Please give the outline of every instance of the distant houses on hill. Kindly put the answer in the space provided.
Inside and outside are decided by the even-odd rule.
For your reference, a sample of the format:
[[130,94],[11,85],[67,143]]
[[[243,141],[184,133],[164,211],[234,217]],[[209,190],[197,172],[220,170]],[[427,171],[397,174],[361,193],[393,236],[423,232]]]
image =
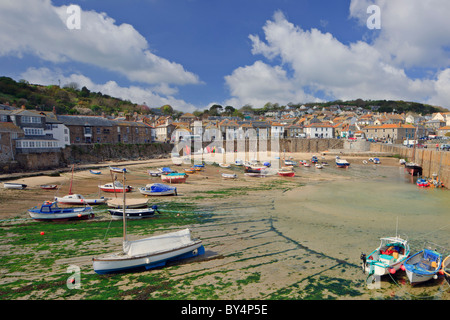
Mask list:
[[131,115],[122,115],[118,117],[77,115],[60,115],[55,112],[47,112],[22,108],[15,108],[8,105],[0,105],[0,162],[14,160],[16,153],[33,153],[58,152],[67,145],[90,144],[114,144],[118,143],[137,144],[173,142],[195,136],[207,141],[215,139],[242,139],[255,137],[278,138],[305,138],[309,139],[326,138],[347,138],[356,137],[393,142],[412,138],[417,127],[419,137],[429,134],[444,135],[450,132],[450,113],[437,113],[425,116],[413,114],[378,113],[375,107],[370,110],[336,106],[325,108],[314,107],[310,108],[303,106],[299,108],[267,113],[262,116],[256,116],[247,111],[245,118],[222,116],[217,116],[200,119],[190,113],[183,114],[177,119],[162,114],[142,115],[135,113]]

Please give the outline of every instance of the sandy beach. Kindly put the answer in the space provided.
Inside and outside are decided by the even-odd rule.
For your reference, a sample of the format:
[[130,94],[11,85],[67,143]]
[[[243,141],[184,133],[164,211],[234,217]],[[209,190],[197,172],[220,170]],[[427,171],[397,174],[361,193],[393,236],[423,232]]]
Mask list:
[[[177,184],[178,197],[149,198],[149,204],[166,202],[193,203],[203,212],[212,215],[207,222],[188,226],[194,234],[202,239],[206,251],[205,255],[187,263],[143,272],[164,278],[170,285],[170,292],[183,292],[183,295],[165,295],[163,288],[147,291],[145,299],[177,299],[181,298],[204,299],[359,299],[415,299],[419,297],[443,300],[450,298],[449,287],[443,279],[435,281],[432,285],[411,287],[402,276],[384,279],[379,289],[368,289],[365,282],[367,276],[361,270],[359,257],[362,252],[370,253],[378,244],[378,238],[392,231],[392,215],[382,214],[378,217],[385,228],[376,225],[375,230],[369,230],[371,222],[361,221],[366,217],[350,212],[329,210],[319,201],[313,210],[304,210],[291,205],[296,201],[313,197],[327,181],[347,183],[353,178],[342,174],[334,167],[334,156],[318,155],[320,160],[327,161],[330,165],[322,169],[295,167],[296,176],[292,178],[282,177],[276,175],[263,178],[244,177],[242,167],[223,168],[208,163],[203,171],[190,174],[186,183]],[[72,172],[66,172],[57,177],[43,176],[22,178],[14,181],[27,184],[27,190],[0,190],[0,219],[29,219],[26,210],[54,197],[66,195],[69,189]],[[133,192],[127,194],[128,199],[143,198],[136,188],[151,183],[160,182],[160,178],[148,176],[147,170],[167,166],[180,171],[191,165],[174,166],[172,159],[156,159],[137,164],[131,162],[99,164],[102,174],[97,176],[86,170],[75,171],[71,191],[90,197],[99,195],[98,185],[110,182],[111,178],[107,165],[126,166],[130,172],[127,176],[127,183],[135,188]],[[95,279],[90,256],[74,256],[72,260],[58,260],[48,272],[48,276],[61,273],[69,262],[78,265],[84,273]],[[145,284],[137,280],[133,274],[120,274],[116,289],[131,293],[109,299],[135,299],[132,288],[144,288]],[[88,288],[96,285],[94,280],[84,280],[82,288],[69,299],[85,299],[88,295]],[[397,158],[382,158],[382,167],[399,168]],[[20,277],[3,272],[0,287]],[[103,247],[107,249],[120,249],[120,238],[115,238]],[[312,154],[286,154],[295,160],[310,160]],[[365,157],[345,157],[351,163],[360,166]],[[38,187],[43,184],[58,184],[59,190],[43,190]],[[238,179],[228,180],[221,177],[222,173],[237,173]],[[23,277],[31,282],[43,275],[28,273]],[[27,298],[39,299],[44,293],[38,291]],[[46,299],[64,299],[63,295],[53,294]],[[106,213],[97,215],[96,219],[110,220]],[[7,248],[8,240],[2,239],[2,247]],[[103,196],[114,197],[114,194],[99,193]],[[214,161],[223,162],[223,158],[218,161],[219,155],[215,155]],[[245,159],[240,155],[234,155],[234,159]]]

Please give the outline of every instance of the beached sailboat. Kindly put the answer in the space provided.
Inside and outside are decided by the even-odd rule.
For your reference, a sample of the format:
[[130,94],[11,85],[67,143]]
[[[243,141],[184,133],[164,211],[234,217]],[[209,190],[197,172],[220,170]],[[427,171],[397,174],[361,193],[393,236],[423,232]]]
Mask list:
[[127,186],[123,186],[119,181],[115,181],[112,183],[107,183],[103,185],[99,185],[100,190],[101,190],[105,192],[115,193],[130,192],[132,189],[132,187],[128,185]]
[[107,199],[103,197],[90,199],[85,198],[80,194],[71,194],[61,197],[55,197],[54,200],[61,204],[70,205],[81,205],[85,204],[94,205],[104,204],[105,203]]
[[139,188],[140,193],[147,196],[158,196],[177,195],[177,189],[178,188],[159,183],[155,183],[153,184],[148,184],[144,187]]
[[[190,230],[186,229],[170,233],[163,234],[138,240],[130,241],[127,240],[126,216],[125,209],[123,209],[123,249],[119,252],[93,258],[93,268],[96,273],[101,274],[125,271],[140,268],[150,269],[163,266],[169,261],[183,259],[197,256],[205,252],[202,241],[198,239],[192,239]],[[123,191],[123,200],[126,204],[126,193]],[[125,185],[125,172],[123,172],[123,185]]]
[[410,283],[414,284],[427,281],[433,278],[437,278],[437,274],[441,268],[442,262],[442,255],[436,251],[426,248],[416,253],[406,260],[403,265]]
[[58,208],[57,202],[45,201],[40,208],[35,207],[28,210],[28,212],[32,219],[40,221],[54,221],[77,220],[90,219],[94,217],[92,207],[88,206],[81,207],[63,208]]
[[393,237],[389,237],[381,238],[381,242],[378,248],[377,248],[367,256],[362,253],[361,258],[363,261],[363,270],[370,275],[376,275],[381,276],[387,274],[392,274],[399,270],[410,254],[410,247],[407,240],[397,236]]

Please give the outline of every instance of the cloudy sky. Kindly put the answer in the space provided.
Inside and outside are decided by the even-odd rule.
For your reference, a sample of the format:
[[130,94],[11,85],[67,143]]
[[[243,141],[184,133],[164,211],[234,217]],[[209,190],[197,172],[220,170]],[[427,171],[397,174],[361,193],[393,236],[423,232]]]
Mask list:
[[342,99],[395,99],[421,102],[450,108],[450,10],[449,0],[223,0],[71,0],[0,0],[0,75],[45,85],[74,82],[89,89],[154,107],[171,104],[175,109],[186,112],[207,108],[214,103],[239,107],[248,104],[258,108],[269,102],[283,104]]

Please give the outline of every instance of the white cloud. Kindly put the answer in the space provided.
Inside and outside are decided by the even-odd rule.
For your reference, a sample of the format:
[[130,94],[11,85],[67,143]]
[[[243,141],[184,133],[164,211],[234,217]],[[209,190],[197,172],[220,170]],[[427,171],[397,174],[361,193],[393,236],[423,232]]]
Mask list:
[[185,70],[182,65],[167,60],[152,53],[145,38],[129,24],[116,25],[115,20],[103,13],[81,10],[80,29],[69,29],[66,24],[67,20],[70,16],[67,12],[67,6],[56,7],[48,0],[1,0],[0,5],[0,43],[4,44],[0,48],[0,56],[12,55],[21,57],[26,54],[36,55],[43,60],[58,63],[69,61],[74,61],[92,65],[122,74],[130,80],[150,84],[168,83],[180,85],[200,83],[198,76]]
[[[276,12],[272,20],[267,21],[263,28],[264,40],[255,35],[248,36],[252,42],[252,54],[261,55],[273,64],[280,60],[280,65],[270,65],[258,60],[252,66],[241,67],[233,71],[231,75],[224,77],[234,101],[255,101],[259,103],[272,102],[305,102],[304,98],[310,98],[305,91],[316,97],[325,96],[330,99],[340,99],[345,100],[361,98],[366,99],[378,99],[409,100],[425,102],[439,101],[445,107],[449,106],[450,100],[444,101],[450,90],[449,72],[436,73],[436,79],[422,78],[418,79],[410,78],[402,65],[412,63],[415,58],[425,63],[419,56],[400,56],[403,63],[398,63],[382,50],[382,40],[375,39],[372,45],[363,41],[346,44],[342,43],[331,34],[322,32],[316,29],[304,30],[288,21],[281,12]],[[361,9],[368,1],[357,2],[353,0],[350,8],[353,16],[357,17],[357,3]],[[441,59],[439,66],[446,66],[446,61]],[[383,18],[382,27],[390,24]],[[364,10],[364,16],[367,20],[366,6]],[[447,38],[439,43],[446,43]]]
[[[57,70],[53,71],[47,68],[30,68],[19,77],[33,83],[45,85],[56,84],[59,79],[62,86],[72,82],[76,83],[81,87],[86,86],[90,91],[99,92],[115,97],[130,101],[134,103],[141,104],[145,102],[147,106],[157,108],[169,103],[176,110],[184,112],[192,112],[198,109],[195,106],[182,100],[177,99],[170,95],[163,96],[159,94],[151,88],[144,88],[136,86],[122,87],[114,81],[109,81],[103,84],[94,83],[91,79],[81,74],[72,74],[65,76],[61,70]],[[166,91],[166,93],[174,92],[166,86],[157,88],[158,92]]]

